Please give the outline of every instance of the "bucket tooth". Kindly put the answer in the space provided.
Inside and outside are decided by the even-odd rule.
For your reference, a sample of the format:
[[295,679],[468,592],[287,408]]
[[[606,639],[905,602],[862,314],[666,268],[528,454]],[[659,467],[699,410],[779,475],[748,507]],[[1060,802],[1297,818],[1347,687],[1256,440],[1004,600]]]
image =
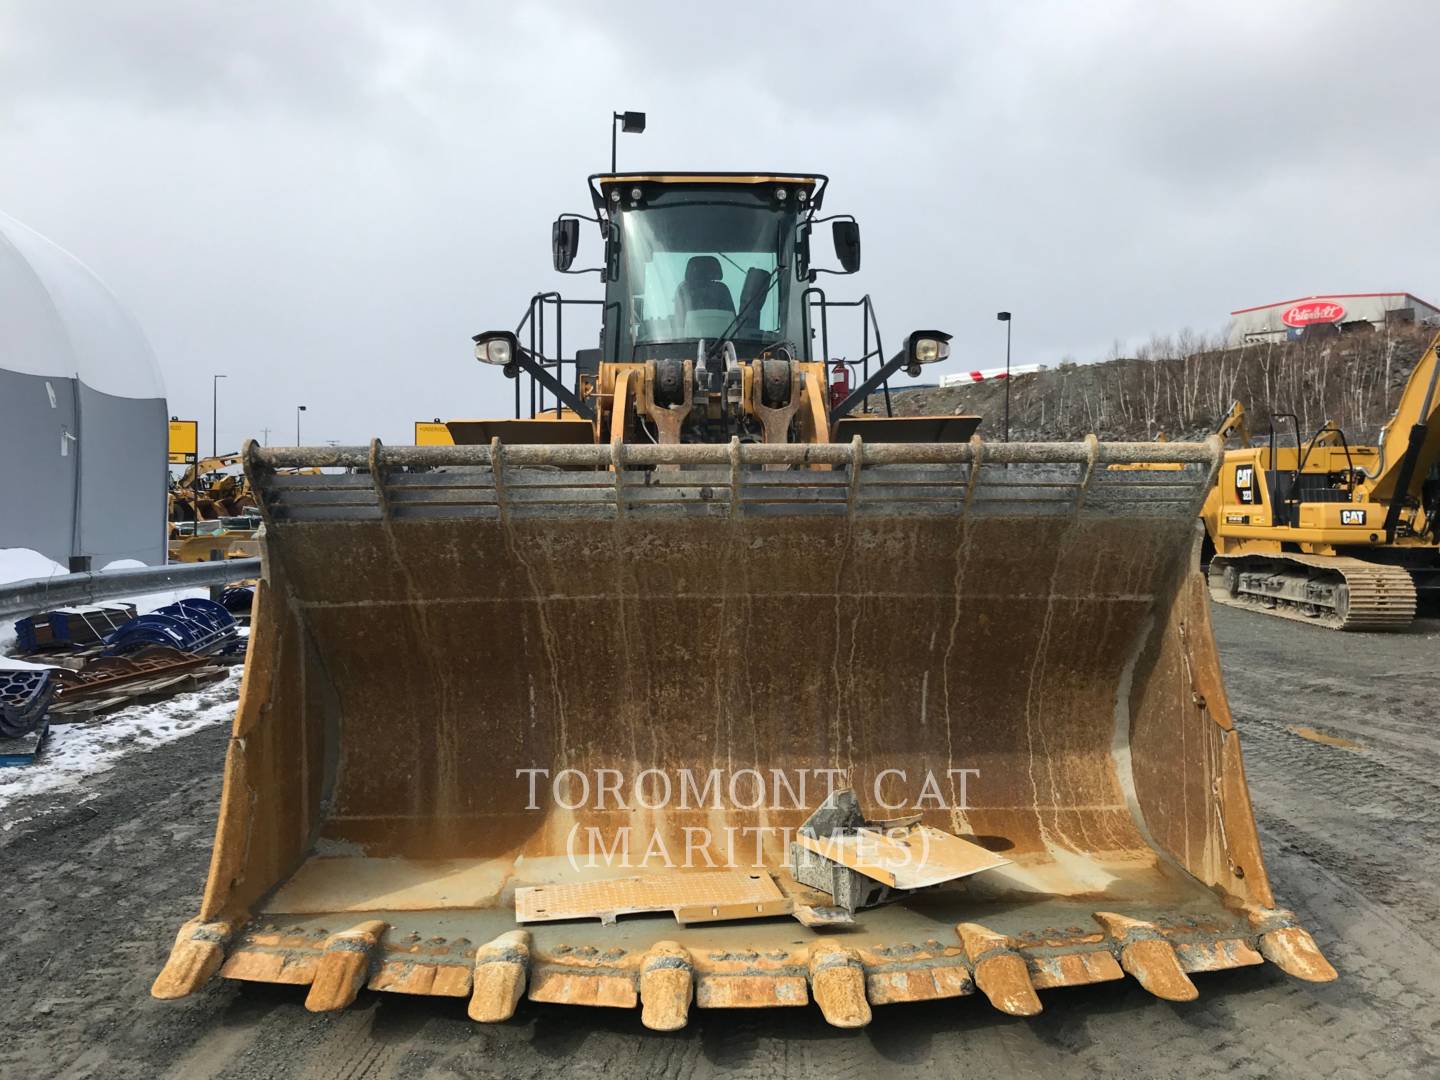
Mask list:
[[505,932],[479,948],[476,953],[471,1000],[467,1008],[470,1019],[487,1023],[504,1022],[512,1017],[526,987],[530,958],[531,933],[525,929]]
[[353,1002],[368,978],[371,955],[389,926],[385,921],[368,920],[326,939],[304,1006],[311,1012],[331,1011],[346,1008]]
[[656,943],[646,954],[642,963],[639,990],[642,1007],[642,1024],[651,1030],[670,1031],[682,1029],[688,1021],[688,1014],[694,994],[694,977],[693,965],[689,952],[673,940]]
[[1292,911],[1246,904],[1244,910],[1251,926],[1258,933],[1258,949],[1261,955],[1291,976],[1314,982],[1330,982],[1338,978],[1337,972],[1323,955],[1310,934],[1298,925]]
[[187,996],[196,990],[218,970],[224,958],[224,949],[234,931],[234,924],[224,921],[206,922],[196,917],[182,925],[166,963],[152,985],[151,995],[158,999],[175,999]]
[[866,1026],[873,1016],[866,995],[864,967],[856,952],[829,941],[817,945],[810,951],[809,966],[812,996],[821,1009],[825,1018],[831,1025],[842,1028],[857,1028]]
[[1271,930],[1260,935],[1259,950],[1262,956],[1278,966],[1289,975],[1312,982],[1330,982],[1338,978],[1337,972],[1324,956],[1310,934],[1298,925]]
[[961,923],[955,927],[974,970],[974,982],[996,1008],[1010,1015],[1033,1016],[1042,1012],[1042,1006],[1031,979],[1026,961],[1015,949],[1010,938],[975,923]]
[[1174,948],[1153,924],[1114,913],[1096,912],[1094,917],[1119,946],[1121,967],[1138,980],[1141,986],[1155,996],[1168,1001],[1190,1001],[1198,999],[1198,991],[1181,966]]

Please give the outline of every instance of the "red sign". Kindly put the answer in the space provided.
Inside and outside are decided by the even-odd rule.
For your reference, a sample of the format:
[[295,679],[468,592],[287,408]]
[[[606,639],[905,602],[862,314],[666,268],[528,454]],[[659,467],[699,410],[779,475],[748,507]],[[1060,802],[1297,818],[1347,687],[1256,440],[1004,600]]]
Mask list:
[[1332,301],[1314,301],[1294,305],[1283,313],[1282,320],[1286,326],[1302,328],[1315,323],[1338,323],[1346,314],[1343,306]]

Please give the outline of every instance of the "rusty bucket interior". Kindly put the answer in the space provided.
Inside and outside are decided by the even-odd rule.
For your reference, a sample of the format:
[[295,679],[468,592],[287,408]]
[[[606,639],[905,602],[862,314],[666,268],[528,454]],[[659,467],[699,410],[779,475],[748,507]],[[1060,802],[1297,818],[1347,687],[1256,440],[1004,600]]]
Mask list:
[[[1194,997],[1193,973],[1271,960],[1304,979],[1334,977],[1312,940],[1271,897],[1194,556],[1195,514],[1216,469],[1218,444],[1099,444],[773,446],[757,445],[247,449],[247,468],[265,514],[264,559],[209,879],[198,917],[184,926],[154,993],[180,997],[212,975],[308,986],[311,1009],[344,1007],[361,988],[465,997],[476,1020],[506,1019],[521,999],[642,1008],[648,1027],[679,1027],[689,1008],[816,1004],[841,1027],[869,1021],[870,1005],[982,993],[1007,1013],[1038,1012],[1037,989],[1133,977],[1162,998]],[[723,867],[785,876],[787,841],[838,778],[878,818],[903,811],[1009,859],[1008,864],[858,912],[850,927],[810,928],[785,915],[681,925],[668,913],[518,925],[516,889]],[[283,476],[276,468],[318,464],[323,474]]]

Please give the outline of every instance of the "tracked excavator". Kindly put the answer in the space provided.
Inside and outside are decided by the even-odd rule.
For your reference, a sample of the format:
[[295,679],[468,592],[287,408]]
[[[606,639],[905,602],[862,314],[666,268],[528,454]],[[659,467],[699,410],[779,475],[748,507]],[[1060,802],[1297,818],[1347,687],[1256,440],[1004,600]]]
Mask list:
[[[1251,446],[1242,406],[1235,404],[1219,435],[1239,434],[1242,446],[1227,451],[1215,486],[1203,506],[1202,517],[1213,554],[1209,561],[1210,586],[1216,601],[1341,630],[1381,630],[1405,627],[1413,620],[1420,602],[1432,608],[1440,595],[1440,367],[1438,336],[1423,354],[1405,384],[1395,412],[1375,446],[1351,445],[1343,431],[1329,421],[1303,443],[1293,414],[1274,415],[1266,445]],[[1286,445],[1276,421],[1290,424],[1294,445]]]
[[[364,990],[457,997],[477,1022],[505,1021],[528,1000],[634,1010],[650,1029],[681,1028],[694,1008],[816,1007],[840,1028],[869,1023],[874,1005],[981,995],[1005,1014],[1037,1014],[1043,990],[1132,978],[1161,999],[1191,1000],[1198,974],[1268,961],[1305,980],[1336,977],[1309,934],[1271,895],[1194,555],[1195,517],[1220,463],[1220,443],[991,443],[977,437],[975,418],[889,418],[881,405],[887,380],[946,357],[946,334],[919,330],[885,358],[869,302],[829,301],[818,287],[817,227],[829,219],[841,273],[859,269],[859,230],[853,219],[821,217],[826,179],[811,173],[596,175],[590,184],[603,290],[599,344],[565,359],[557,317],[575,302],[540,293],[519,328],[476,335],[476,357],[516,380],[514,417],[449,422],[454,445],[244,449],[263,519],[264,563],[208,880],[197,916],[181,928],[152,993],[180,998],[214,977],[297,985],[311,1010],[344,1009]],[[827,315],[842,307],[866,320],[865,355],[841,373],[829,362]],[[909,867],[856,852],[887,821],[923,848]],[[551,232],[556,269],[572,269],[582,216],[566,215]],[[1111,470],[1110,465],[1149,462],[1172,470]]]

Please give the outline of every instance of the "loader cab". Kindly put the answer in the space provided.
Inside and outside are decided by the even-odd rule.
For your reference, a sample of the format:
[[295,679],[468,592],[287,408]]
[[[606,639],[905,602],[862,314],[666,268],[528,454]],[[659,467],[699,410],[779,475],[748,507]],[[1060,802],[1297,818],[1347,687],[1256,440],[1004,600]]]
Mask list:
[[[604,288],[603,297],[576,299],[551,291],[537,293],[515,330],[489,330],[473,336],[476,358],[515,380],[514,418],[525,423],[546,419],[540,441],[570,440],[707,441],[848,441],[864,429],[864,438],[898,442],[968,440],[980,419],[966,416],[946,423],[892,416],[888,380],[902,372],[912,377],[949,356],[950,335],[938,330],[912,331],[897,350],[886,350],[870,298],[830,300],[816,283],[821,274],[854,274],[861,268],[859,226],[850,214],[819,216],[827,180],[822,174],[787,173],[605,173],[588,178],[593,214],[561,213],[551,228],[554,269],[565,274],[598,273]],[[447,433],[458,443],[502,437],[496,421],[450,421]],[[831,355],[830,314],[858,329],[859,349]],[[594,348],[566,349],[581,314],[600,323]],[[821,224],[833,245],[834,257],[811,242]],[[871,415],[872,395],[883,401],[885,428]]]
[[798,358],[809,359],[802,298],[809,281],[808,234],[824,179],[787,176],[607,175],[591,177],[591,190],[604,247],[605,293],[601,350],[606,359],[625,363],[694,355],[700,342],[732,341],[741,360],[783,348]]

